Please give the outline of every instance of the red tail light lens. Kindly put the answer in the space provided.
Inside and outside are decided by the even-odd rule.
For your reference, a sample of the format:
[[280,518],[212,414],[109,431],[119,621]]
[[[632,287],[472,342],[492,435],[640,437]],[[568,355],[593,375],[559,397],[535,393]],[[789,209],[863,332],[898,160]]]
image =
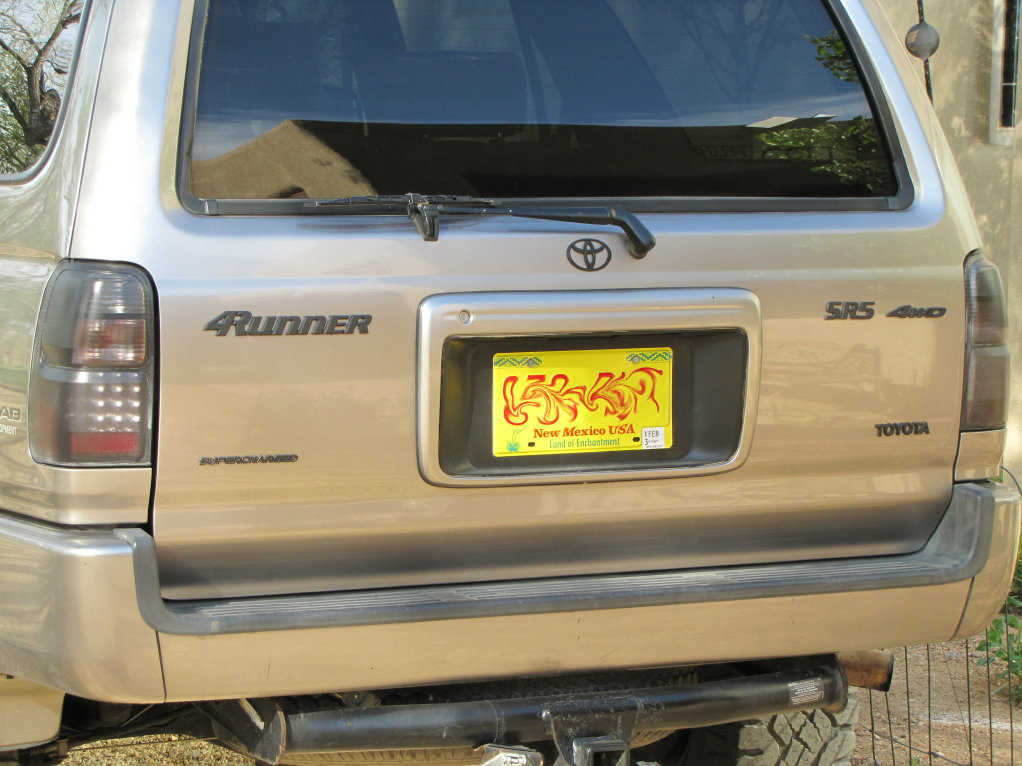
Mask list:
[[962,415],[962,430],[984,430],[1004,428],[1006,424],[1008,399],[1010,355],[1007,344],[1007,317],[1003,289],[998,268],[981,254],[974,254],[965,261],[965,276],[968,328],[966,342],[966,363]]
[[29,413],[32,454],[37,461],[62,466],[142,466],[150,463],[153,375],[153,298],[149,280],[141,270],[128,266],[74,262],[61,266],[53,277],[44,300],[40,326],[40,339],[33,369]]

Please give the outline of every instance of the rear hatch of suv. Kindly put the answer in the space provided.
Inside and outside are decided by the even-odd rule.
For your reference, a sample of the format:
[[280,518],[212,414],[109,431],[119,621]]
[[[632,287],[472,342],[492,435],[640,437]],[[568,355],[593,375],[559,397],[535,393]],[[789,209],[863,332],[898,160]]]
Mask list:
[[[334,2],[209,0],[200,3],[193,26],[179,165],[179,196],[193,215],[178,226],[175,257],[147,263],[159,295],[160,372],[153,525],[165,595],[170,598],[253,595],[659,570],[889,554],[921,548],[947,506],[958,439],[964,335],[963,238],[942,205],[915,205],[914,176],[933,172],[933,157],[909,150],[859,35],[879,39],[867,14],[822,0],[586,0],[395,0]],[[656,245],[643,253],[644,228]]]

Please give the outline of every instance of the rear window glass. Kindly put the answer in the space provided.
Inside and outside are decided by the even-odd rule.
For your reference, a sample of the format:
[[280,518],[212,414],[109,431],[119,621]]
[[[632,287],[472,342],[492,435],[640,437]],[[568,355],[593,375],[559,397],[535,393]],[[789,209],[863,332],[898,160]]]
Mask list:
[[898,191],[885,144],[845,41],[821,0],[333,0],[209,0],[201,55],[188,176],[194,197],[248,199],[325,198],[380,194],[459,194],[501,198],[758,197],[881,197]]

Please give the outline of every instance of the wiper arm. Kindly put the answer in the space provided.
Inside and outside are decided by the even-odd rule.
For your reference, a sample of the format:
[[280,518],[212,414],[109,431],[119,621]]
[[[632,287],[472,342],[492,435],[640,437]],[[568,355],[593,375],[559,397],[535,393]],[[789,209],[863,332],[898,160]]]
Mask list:
[[628,211],[605,207],[569,208],[534,208],[522,207],[503,210],[506,214],[518,217],[602,225],[613,225],[621,228],[629,241],[629,252],[635,259],[642,259],[656,244],[655,237],[636,215]]
[[629,240],[629,253],[640,260],[656,245],[656,239],[646,226],[631,212],[607,207],[520,207],[499,206],[493,199],[454,195],[424,195],[409,193],[402,195],[381,195],[357,196],[327,200],[310,201],[305,205],[311,207],[377,206],[403,208],[425,241],[436,241],[438,237],[438,217],[445,214],[478,215],[509,215],[517,217],[601,225],[613,225],[621,228]]
[[614,225],[620,227],[629,239],[629,253],[637,259],[643,258],[656,245],[656,239],[646,226],[633,214],[627,211],[603,207],[584,208],[580,207],[499,207],[493,200],[482,200],[486,205],[473,204],[472,198],[454,198],[453,202],[434,203],[430,200],[408,205],[408,214],[425,240],[435,242],[438,238],[438,217],[445,214],[480,215],[508,215],[517,217],[603,225]]

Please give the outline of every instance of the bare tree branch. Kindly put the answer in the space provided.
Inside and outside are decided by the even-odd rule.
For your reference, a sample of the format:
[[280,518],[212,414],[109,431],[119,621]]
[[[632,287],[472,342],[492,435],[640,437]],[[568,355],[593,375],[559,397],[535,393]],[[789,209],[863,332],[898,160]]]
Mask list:
[[59,41],[65,30],[81,21],[83,0],[64,0],[57,17],[44,42],[40,44],[24,25],[9,13],[2,14],[20,31],[21,47],[30,46],[35,52],[34,58],[30,61],[16,50],[14,42],[0,37],[0,49],[10,55],[25,71],[27,105],[19,109],[13,94],[8,90],[5,97],[0,95],[23,130],[28,146],[40,146],[45,144],[52,133],[60,103],[59,90],[48,85],[47,66],[56,74],[66,74],[68,68],[62,65],[56,49]]
[[24,170],[37,157],[52,135],[61,103],[63,88],[69,73],[73,48],[73,36],[68,30],[82,21],[84,0],[0,0],[0,172]]
[[12,56],[16,62],[27,74],[30,70],[31,65],[22,58],[20,54],[11,47],[0,36],[0,49]]
[[17,28],[18,31],[23,35],[25,40],[29,42],[35,50],[37,54],[41,52],[38,44],[34,39],[32,33],[28,30],[14,17],[10,13],[2,12],[0,16],[8,21]]
[[[43,44],[30,68],[31,72],[35,74],[40,71],[47,57],[62,33],[71,25],[79,23],[81,19],[81,2],[69,2],[65,8],[65,10],[47,41]],[[33,94],[38,98],[39,94]]]
[[28,132],[28,125],[17,104],[14,100],[11,94],[6,87],[0,87],[0,98],[5,104],[16,121],[27,136]]

